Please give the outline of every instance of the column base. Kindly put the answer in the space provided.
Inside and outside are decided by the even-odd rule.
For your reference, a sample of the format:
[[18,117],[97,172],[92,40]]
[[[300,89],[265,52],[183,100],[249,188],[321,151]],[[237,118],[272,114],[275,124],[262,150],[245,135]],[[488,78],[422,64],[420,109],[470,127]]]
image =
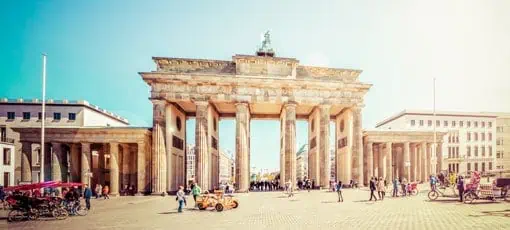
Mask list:
[[139,192],[135,193],[135,196],[145,196],[145,193],[143,192]]
[[160,196],[165,197],[167,195],[166,192],[154,192],[149,195],[154,196]]

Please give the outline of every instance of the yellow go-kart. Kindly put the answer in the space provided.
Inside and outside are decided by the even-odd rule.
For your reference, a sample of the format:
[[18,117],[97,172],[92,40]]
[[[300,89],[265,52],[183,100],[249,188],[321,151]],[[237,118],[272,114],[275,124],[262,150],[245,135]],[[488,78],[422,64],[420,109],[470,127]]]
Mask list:
[[204,210],[208,208],[209,207],[213,207],[219,212],[223,211],[226,207],[228,209],[237,208],[239,205],[239,201],[233,197],[231,196],[224,196],[224,192],[221,190],[216,190],[215,189],[214,194],[205,194],[199,197],[197,197],[197,206],[200,210]]

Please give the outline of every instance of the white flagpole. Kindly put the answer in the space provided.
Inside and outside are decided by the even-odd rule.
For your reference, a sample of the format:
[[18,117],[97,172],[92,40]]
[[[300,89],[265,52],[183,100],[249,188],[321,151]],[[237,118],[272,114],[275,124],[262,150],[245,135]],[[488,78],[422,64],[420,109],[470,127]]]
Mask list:
[[437,169],[437,168],[440,164],[437,161],[437,150],[436,131],[436,123],[437,125],[436,116],[436,103],[435,86],[436,78],[434,78],[433,81],[433,118],[434,116],[433,123],[434,121],[433,128],[433,133],[434,137],[433,146],[433,153],[435,157],[436,161],[436,173],[439,173],[441,169],[442,168]]
[[41,183],[44,182],[44,170],[45,160],[44,162],[45,156],[45,126],[45,111],[46,83],[46,56],[48,56],[44,53],[41,55],[43,56],[43,60],[42,89],[42,103],[41,124],[41,132],[40,159],[40,178],[39,178]]

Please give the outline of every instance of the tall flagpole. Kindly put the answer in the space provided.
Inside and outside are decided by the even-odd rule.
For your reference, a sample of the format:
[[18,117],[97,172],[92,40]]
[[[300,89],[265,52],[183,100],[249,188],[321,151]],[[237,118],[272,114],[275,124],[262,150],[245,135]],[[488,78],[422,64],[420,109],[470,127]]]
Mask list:
[[434,119],[433,130],[434,139],[433,143],[433,153],[435,157],[436,161],[436,173],[440,172],[441,168],[437,169],[438,165],[439,167],[440,165],[437,161],[437,150],[436,131],[436,123],[437,125],[436,116],[436,91],[435,86],[436,78],[434,78],[433,81],[433,115]]
[[47,55],[44,53],[42,54],[43,58],[43,64],[42,85],[42,103],[41,124],[41,137],[40,154],[41,152],[40,159],[40,178],[39,178],[41,183],[44,182],[44,170],[45,160],[44,162],[45,156],[45,107],[46,87],[46,59]]

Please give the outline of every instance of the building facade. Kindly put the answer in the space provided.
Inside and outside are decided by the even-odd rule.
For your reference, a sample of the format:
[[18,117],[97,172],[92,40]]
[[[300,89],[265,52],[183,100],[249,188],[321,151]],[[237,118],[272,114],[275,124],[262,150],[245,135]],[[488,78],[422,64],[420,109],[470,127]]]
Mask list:
[[443,142],[441,151],[444,155],[444,163],[441,169],[464,174],[471,171],[491,171],[496,169],[496,119],[497,115],[484,113],[469,113],[459,112],[437,111],[435,116],[431,111],[405,110],[378,123],[375,127],[384,130],[435,131],[448,133],[440,140],[435,140]]
[[14,139],[7,138],[6,133],[7,131],[5,127],[0,127],[0,153],[2,156],[0,159],[0,185],[6,187],[15,185],[15,156]]
[[188,144],[186,146],[186,177],[187,181],[194,181],[195,177],[195,160],[196,162],[195,155],[195,149],[194,145]]
[[496,113],[497,117],[496,126],[496,170],[505,172],[510,175],[510,168],[510,113]]
[[232,170],[233,158],[226,152],[222,150],[220,150],[220,162],[219,169],[220,177],[219,182],[224,184],[227,183],[232,183],[232,175],[233,177]]
[[[33,142],[31,149],[33,150],[26,159],[32,167],[32,176],[23,178],[31,178],[31,181],[23,181],[21,175],[21,165],[24,159],[21,153],[22,144],[19,140],[19,134],[13,131],[13,128],[41,128],[42,118],[42,102],[37,99],[12,99],[2,98],[0,101],[0,129],[5,129],[5,137],[14,140],[15,152],[15,184],[22,182],[35,182],[40,180],[40,142]],[[86,101],[56,100],[49,99],[46,103],[45,124],[46,128],[66,127],[70,128],[83,127],[119,127],[128,126],[129,122],[124,118],[103,109]]]
[[308,178],[308,157],[307,146],[305,145],[303,145],[298,151],[296,154],[296,170],[297,180],[303,180],[307,178]]

